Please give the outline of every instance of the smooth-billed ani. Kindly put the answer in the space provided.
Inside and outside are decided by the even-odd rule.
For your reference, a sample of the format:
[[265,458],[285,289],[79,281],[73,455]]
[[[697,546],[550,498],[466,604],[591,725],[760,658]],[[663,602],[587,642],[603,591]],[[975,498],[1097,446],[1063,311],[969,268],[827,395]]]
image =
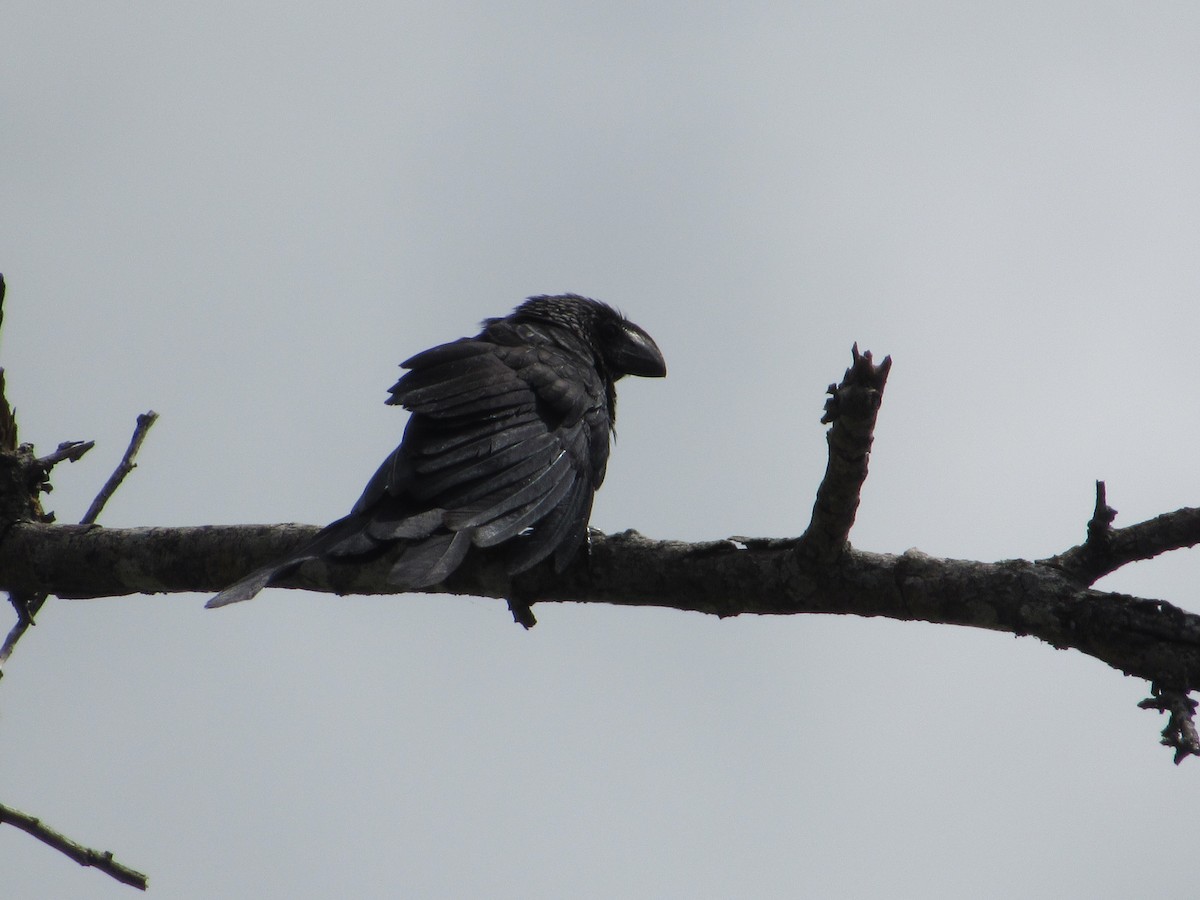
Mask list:
[[531,297],[506,317],[485,320],[480,334],[437,346],[402,363],[409,371],[392,387],[389,402],[412,412],[399,445],[375,473],[349,515],[328,525],[307,546],[272,566],[255,571],[209,600],[210,609],[246,600],[305,561],[320,558],[345,560],[376,555],[383,547],[405,543],[388,579],[400,588],[418,589],[443,582],[462,562],[470,548],[506,544],[508,573],[517,574],[552,556],[556,572],[565,569],[584,541],[595,492],[604,479],[616,409],[615,382],[625,375],[660,377],[666,374],[665,360],[651,337],[611,307],[593,299],[569,295]]

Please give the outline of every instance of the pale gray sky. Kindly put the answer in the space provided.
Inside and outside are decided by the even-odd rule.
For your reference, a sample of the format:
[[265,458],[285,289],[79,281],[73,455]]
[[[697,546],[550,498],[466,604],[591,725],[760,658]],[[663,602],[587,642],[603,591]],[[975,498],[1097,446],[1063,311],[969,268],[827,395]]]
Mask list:
[[[865,549],[990,559],[1046,556],[1080,540],[1101,477],[1124,525],[1199,500],[1200,386],[1192,344],[1200,328],[1200,6],[1189,2],[589,4],[7,2],[0,11],[0,268],[10,281],[1,358],[26,441],[98,440],[85,462],[56,470],[50,503],[63,522],[78,518],[123,451],[138,412],[160,412],[136,470],[103,516],[108,525],[330,520],[344,513],[402,430],[404,414],[382,405],[399,361],[537,293],[576,290],[618,305],[657,338],[671,369],[667,381],[622,383],[620,435],[592,523],[680,539],[800,533],[824,466],[823,389],[845,369],[852,341],[895,360],[853,543]],[[712,619],[673,611],[542,605],[537,629],[524,634],[499,602],[447,597],[347,598],[273,591],[242,608],[206,613],[201,595],[50,603],[0,682],[0,798],[149,873],[154,897],[1106,898],[1194,896],[1200,763],[1172,767],[1156,715],[1134,708],[1147,687],[1076,653],[991,633],[851,618]],[[4,898],[129,898],[131,890],[0,827]],[[1196,555],[1183,553],[1120,573],[1105,584],[1199,610]]]

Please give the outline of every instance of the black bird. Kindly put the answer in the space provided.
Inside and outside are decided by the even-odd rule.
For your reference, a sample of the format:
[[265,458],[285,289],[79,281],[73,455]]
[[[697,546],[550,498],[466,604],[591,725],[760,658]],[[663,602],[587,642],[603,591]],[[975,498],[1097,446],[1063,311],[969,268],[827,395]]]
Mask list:
[[[400,588],[418,589],[442,582],[459,566],[472,546],[484,548],[509,543],[508,573],[517,574],[552,556],[556,571],[563,572],[585,540],[594,494],[604,480],[616,410],[615,383],[625,375],[661,377],[666,375],[665,360],[651,336],[607,304],[573,294],[531,297],[506,317],[485,320],[480,334],[434,347],[403,362],[408,371],[391,389],[390,405],[401,405],[411,412],[401,443],[375,473],[349,515],[328,525],[308,545],[282,561],[250,574],[208,601],[210,609],[246,600],[307,560],[370,557],[399,541],[406,544],[388,579]],[[533,622],[514,605],[514,616],[528,627]]]

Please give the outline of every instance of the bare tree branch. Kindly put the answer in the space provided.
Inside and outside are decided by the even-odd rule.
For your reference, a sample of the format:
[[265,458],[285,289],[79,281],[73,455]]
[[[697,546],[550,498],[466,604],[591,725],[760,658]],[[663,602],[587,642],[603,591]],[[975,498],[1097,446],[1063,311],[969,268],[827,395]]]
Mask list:
[[147,876],[116,861],[111,852],[95,850],[84,846],[47,826],[38,819],[0,803],[0,823],[7,823],[27,833],[64,854],[84,867],[95,867],[118,881],[145,891],[149,885]]
[[[1054,565],[1020,559],[993,563],[935,558],[913,551],[897,556],[848,549],[833,565],[817,563],[796,551],[794,539],[738,539],[694,544],[653,540],[631,531],[608,536],[593,534],[589,553],[558,576],[539,567],[513,579],[505,575],[499,551],[474,554],[448,582],[426,591],[508,599],[514,592],[530,602],[588,602],[630,606],[659,606],[719,615],[837,613],[968,626],[1037,637],[1059,648],[1073,647],[1129,674],[1188,690],[1200,688],[1200,617],[1161,601],[1093,590],[1078,583]],[[140,593],[212,592],[310,540],[319,528],[301,525],[110,529],[23,523],[14,526],[0,546],[0,589],[37,590],[80,599]],[[386,580],[392,561],[387,554],[366,564],[311,561],[280,582],[280,586],[344,594],[399,594]]]

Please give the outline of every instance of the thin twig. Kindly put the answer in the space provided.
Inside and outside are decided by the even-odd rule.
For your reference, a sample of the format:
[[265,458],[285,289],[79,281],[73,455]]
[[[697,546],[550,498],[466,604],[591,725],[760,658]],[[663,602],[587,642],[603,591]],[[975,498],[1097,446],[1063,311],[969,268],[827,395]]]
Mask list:
[[48,474],[51,469],[60,462],[64,461],[76,462],[90,450],[94,447],[94,441],[63,441],[55,451],[43,457],[39,457],[35,462]]
[[8,823],[34,837],[64,854],[84,867],[94,867],[123,883],[145,891],[148,886],[148,876],[116,861],[111,851],[99,851],[86,847],[45,825],[37,818],[0,804],[0,823]]
[[[1136,524],[1120,528],[1094,528],[1097,523],[1095,516],[1088,526],[1089,537],[1085,542],[1040,562],[1057,568],[1081,584],[1088,585],[1132,562],[1149,559],[1169,551],[1193,546],[1200,543],[1200,508],[1192,507],[1179,509]],[[1113,511],[1104,504],[1105,510]]]
[[18,620],[9,633],[0,649],[0,679],[4,674],[3,668],[11,655],[16,644],[30,626],[34,625],[36,616],[44,604],[48,595],[42,592],[32,593],[14,591],[8,596],[17,613]]
[[152,410],[138,416],[135,431],[121,461],[100,491],[81,520],[80,524],[94,524],[108,501],[127,475],[136,467],[134,460],[150,428],[158,418],[158,414]]

